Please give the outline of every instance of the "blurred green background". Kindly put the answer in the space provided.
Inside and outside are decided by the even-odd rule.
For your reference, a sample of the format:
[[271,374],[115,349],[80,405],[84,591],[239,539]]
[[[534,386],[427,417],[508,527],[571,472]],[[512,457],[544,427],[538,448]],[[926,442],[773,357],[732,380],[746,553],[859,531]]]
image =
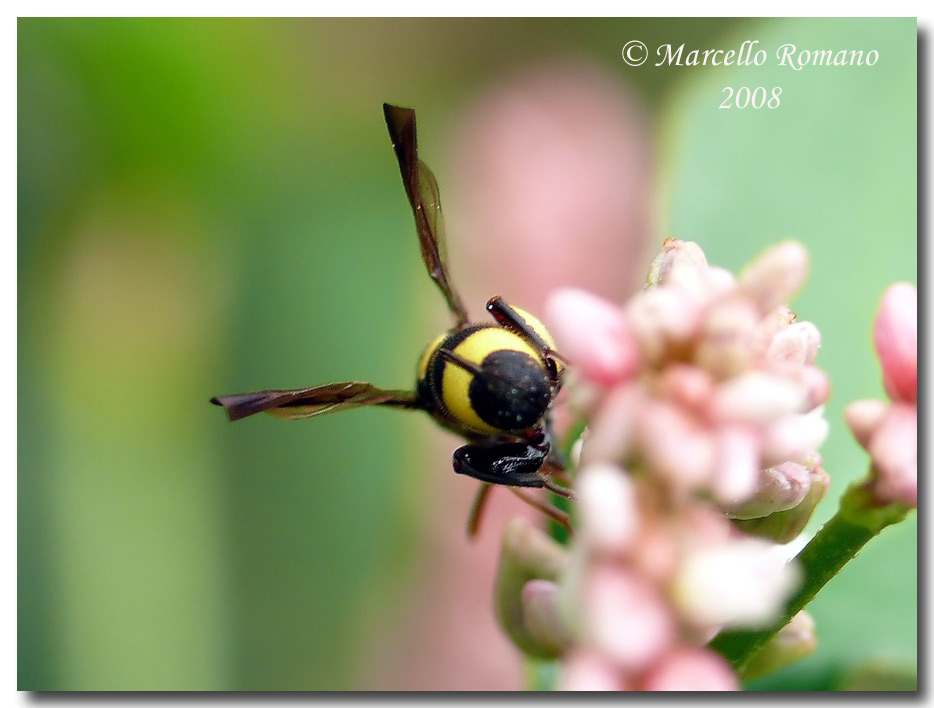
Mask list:
[[[426,451],[444,438],[425,417],[370,409],[291,425],[265,416],[231,425],[206,400],[216,394],[359,378],[394,388],[408,385],[419,348],[435,333],[444,309],[418,261],[413,228],[380,113],[383,100],[418,108],[422,151],[445,193],[448,126],[475,97],[517,72],[546,63],[583,62],[630,89],[647,113],[655,154],[658,234],[699,241],[712,261],[735,270],[770,243],[792,235],[812,251],[811,277],[792,307],[823,331],[820,364],[832,375],[831,438],[822,450],[834,486],[813,524],[827,520],[847,483],[863,474],[867,459],[842,426],[842,407],[852,399],[883,395],[869,336],[875,305],[889,282],[916,279],[916,25],[914,19],[729,20],[643,18],[606,20],[213,20],[19,19],[18,27],[18,687],[33,690],[355,689],[376,685],[367,673],[381,657],[373,636],[434,576],[422,561],[434,540],[424,517],[448,501],[431,494],[438,469]],[[810,606],[820,633],[815,655],[750,687],[764,689],[832,689],[853,667],[869,662],[914,666],[917,640],[917,544],[915,518],[877,538]],[[761,67],[627,67],[619,51],[629,39],[692,48],[735,48],[755,38],[770,56]],[[802,47],[879,51],[873,67],[778,67],[773,50],[787,41]],[[779,109],[721,110],[723,86],[783,87]],[[487,688],[469,657],[455,669],[477,688]]]

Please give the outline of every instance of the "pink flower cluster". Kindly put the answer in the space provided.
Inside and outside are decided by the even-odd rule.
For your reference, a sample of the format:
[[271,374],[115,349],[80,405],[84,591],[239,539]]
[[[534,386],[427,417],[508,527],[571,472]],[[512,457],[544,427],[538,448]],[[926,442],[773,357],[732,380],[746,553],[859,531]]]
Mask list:
[[872,462],[872,475],[868,485],[877,504],[898,503],[910,508],[917,508],[917,293],[914,286],[903,282],[891,285],[883,295],[873,328],[874,345],[881,364],[883,384],[890,403],[872,398],[853,402],[845,409],[846,422],[859,443],[870,455]]
[[[652,266],[647,287],[620,307],[577,289],[556,291],[545,308],[548,325],[578,380],[569,382],[569,403],[587,419],[576,485],[580,529],[571,548],[567,569],[558,583],[557,602],[571,640],[565,649],[561,686],[566,689],[725,690],[738,688],[737,676],[719,655],[703,646],[723,627],[760,627],[774,619],[800,578],[781,542],[799,533],[828,486],[817,449],[828,432],[822,406],[830,391],[826,375],[814,366],[821,335],[812,323],[797,321],[785,303],[805,280],[809,260],[803,246],[789,240],[764,252],[737,276],[709,264],[697,244],[668,239]],[[782,515],[779,530],[767,524],[741,532],[732,518],[753,524]]]

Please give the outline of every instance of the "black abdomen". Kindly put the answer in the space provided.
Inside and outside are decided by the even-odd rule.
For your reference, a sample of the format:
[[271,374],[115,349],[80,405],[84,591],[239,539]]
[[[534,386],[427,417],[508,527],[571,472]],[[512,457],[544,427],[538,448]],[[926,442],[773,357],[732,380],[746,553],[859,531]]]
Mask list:
[[549,377],[538,360],[523,352],[512,350],[499,350],[491,353],[482,361],[480,374],[474,376],[469,388],[471,406],[481,420],[495,428],[510,431],[521,430],[535,425],[546,412],[551,399],[551,386]]

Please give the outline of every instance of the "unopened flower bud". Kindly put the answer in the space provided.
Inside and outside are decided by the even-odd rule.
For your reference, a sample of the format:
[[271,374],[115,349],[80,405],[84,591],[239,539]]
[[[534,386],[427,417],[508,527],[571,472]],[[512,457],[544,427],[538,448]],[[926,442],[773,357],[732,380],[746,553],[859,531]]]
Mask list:
[[798,382],[756,371],[752,371],[724,382],[718,387],[711,402],[711,413],[717,419],[725,422],[748,423],[761,425],[770,423],[784,416],[801,412],[806,399],[806,392]]
[[806,401],[802,412],[806,412],[826,403],[830,395],[831,386],[829,378],[824,371],[814,366],[808,365],[799,373],[799,378],[806,391]]
[[807,491],[802,500],[794,507],[783,511],[779,511],[760,518],[753,518],[734,521],[735,526],[745,533],[774,541],[780,544],[787,544],[799,536],[805,528],[819,503],[823,500],[830,486],[830,476],[819,465],[808,472]]
[[540,530],[534,527],[525,519],[515,518],[506,526],[496,581],[496,597],[498,617],[501,625],[513,642],[525,653],[534,656],[551,658],[555,656],[555,648],[551,639],[543,641],[526,626],[524,592],[527,582],[537,579],[555,581],[567,565],[568,557],[566,550]]
[[636,427],[640,448],[651,470],[680,489],[694,489],[708,484],[713,471],[715,450],[713,438],[705,427],[674,405],[659,400],[650,400],[644,405],[636,422]]
[[798,584],[799,571],[796,566],[788,564],[775,545],[756,538],[744,538],[732,540],[717,547],[698,547],[687,555],[671,586],[672,599],[681,610],[684,616],[692,619],[698,626],[712,626],[723,625],[733,627],[760,628],[777,618],[784,602]]
[[655,257],[650,265],[646,283],[646,287],[651,287],[663,282],[671,270],[676,267],[686,267],[698,269],[704,268],[708,265],[706,257],[703,251],[697,243],[670,238],[664,241],[661,251]]
[[585,615],[586,641],[612,659],[622,668],[633,671],[642,669],[659,656],[673,643],[677,635],[675,619],[665,601],[650,583],[618,566],[599,565],[590,571],[590,575],[583,586],[582,609]]
[[796,320],[796,314],[783,302],[771,311],[762,315],[754,333],[754,347],[757,360],[767,361],[769,349],[778,333],[785,329]]
[[846,422],[857,441],[864,449],[868,449],[869,444],[873,434],[883,419],[889,407],[884,401],[877,399],[862,399],[848,405],[844,412]]
[[913,403],[917,402],[917,292],[913,285],[903,282],[891,285],[883,295],[873,327],[873,338],[882,369],[885,390],[892,400]]
[[732,506],[741,504],[750,498],[756,491],[759,476],[760,446],[759,436],[753,428],[737,425],[725,425],[718,429],[716,435],[716,444],[717,454],[712,485],[714,496],[721,505]]
[[542,652],[538,655],[543,655],[550,650],[551,655],[557,656],[572,643],[572,633],[561,613],[558,587],[555,583],[544,580],[532,580],[525,584],[522,594],[523,625],[528,634],[535,639]]
[[810,472],[805,466],[795,462],[786,462],[759,472],[757,479],[757,487],[752,497],[737,505],[723,507],[728,516],[734,519],[751,519],[764,517],[776,512],[788,510],[799,505],[806,495],[810,485]]
[[894,403],[890,407],[882,421],[873,435],[869,447],[869,452],[873,462],[873,469],[876,476],[874,485],[875,495],[880,501],[888,503],[898,503],[910,508],[917,508],[917,405],[902,403]]
[[792,295],[800,288],[806,278],[808,269],[808,253],[800,243],[789,240],[769,248],[743,269],[738,280],[740,289],[756,303],[760,312],[765,313],[790,300]]
[[625,312],[644,360],[650,363],[660,361],[674,349],[685,346],[694,335],[701,322],[700,317],[700,303],[695,302],[680,292],[671,287],[658,287],[643,292],[629,300],[625,307]]
[[643,398],[640,386],[632,384],[624,384],[611,389],[600,403],[591,418],[586,441],[581,451],[581,464],[589,464],[595,462],[624,462],[627,455],[630,450],[635,433],[636,420]]
[[676,293],[700,310],[704,309],[713,301],[714,293],[709,289],[707,279],[707,268],[699,268],[682,264],[676,264],[668,273],[659,289],[669,290]]
[[804,611],[800,611],[770,640],[754,655],[743,671],[743,680],[749,680],[772,673],[809,655],[815,650],[817,643],[814,620]]
[[649,670],[638,688],[645,691],[734,691],[740,688],[738,679],[728,663],[717,652],[701,647],[683,646],[665,655],[655,666]]
[[639,523],[639,515],[633,486],[624,470],[616,465],[598,463],[584,468],[580,471],[576,486],[581,518],[581,541],[597,551],[617,554],[626,551],[634,541]]
[[709,295],[711,301],[718,299],[732,292],[736,289],[737,285],[736,277],[728,270],[724,268],[716,266],[710,266],[705,272],[705,280]]
[[822,445],[829,432],[829,424],[823,415],[823,406],[803,415],[789,415],[782,417],[766,428],[763,439],[763,459],[766,464],[771,465],[789,460],[806,463],[808,456]]
[[606,385],[615,383],[631,375],[639,366],[639,353],[627,322],[620,308],[583,290],[571,288],[562,288],[553,293],[546,305],[547,319],[560,351],[590,380]]
[[751,364],[753,355],[752,338],[759,316],[753,304],[743,298],[731,298],[716,304],[708,311],[696,346],[695,361],[717,379],[727,379],[738,375],[747,370]]
[[812,322],[795,322],[777,332],[773,338],[766,353],[767,359],[774,364],[787,365],[799,367],[814,364],[820,344],[820,332]]
[[656,395],[669,399],[683,406],[687,409],[700,414],[704,412],[714,391],[715,383],[709,373],[700,367],[686,364],[674,363],[665,368],[661,373],[657,383]]
[[630,686],[625,683],[622,672],[609,658],[596,651],[581,646],[571,651],[561,662],[561,671],[558,683],[558,689],[562,691],[619,691],[630,690]]

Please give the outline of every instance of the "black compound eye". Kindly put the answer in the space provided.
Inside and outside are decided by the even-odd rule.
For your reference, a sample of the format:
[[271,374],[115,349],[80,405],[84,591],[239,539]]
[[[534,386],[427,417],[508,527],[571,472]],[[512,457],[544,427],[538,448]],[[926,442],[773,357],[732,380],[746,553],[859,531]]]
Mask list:
[[469,393],[472,408],[484,422],[501,430],[522,430],[536,425],[546,412],[551,399],[551,379],[539,361],[520,351],[500,350],[490,354],[483,360],[480,373],[475,376],[470,384]]

